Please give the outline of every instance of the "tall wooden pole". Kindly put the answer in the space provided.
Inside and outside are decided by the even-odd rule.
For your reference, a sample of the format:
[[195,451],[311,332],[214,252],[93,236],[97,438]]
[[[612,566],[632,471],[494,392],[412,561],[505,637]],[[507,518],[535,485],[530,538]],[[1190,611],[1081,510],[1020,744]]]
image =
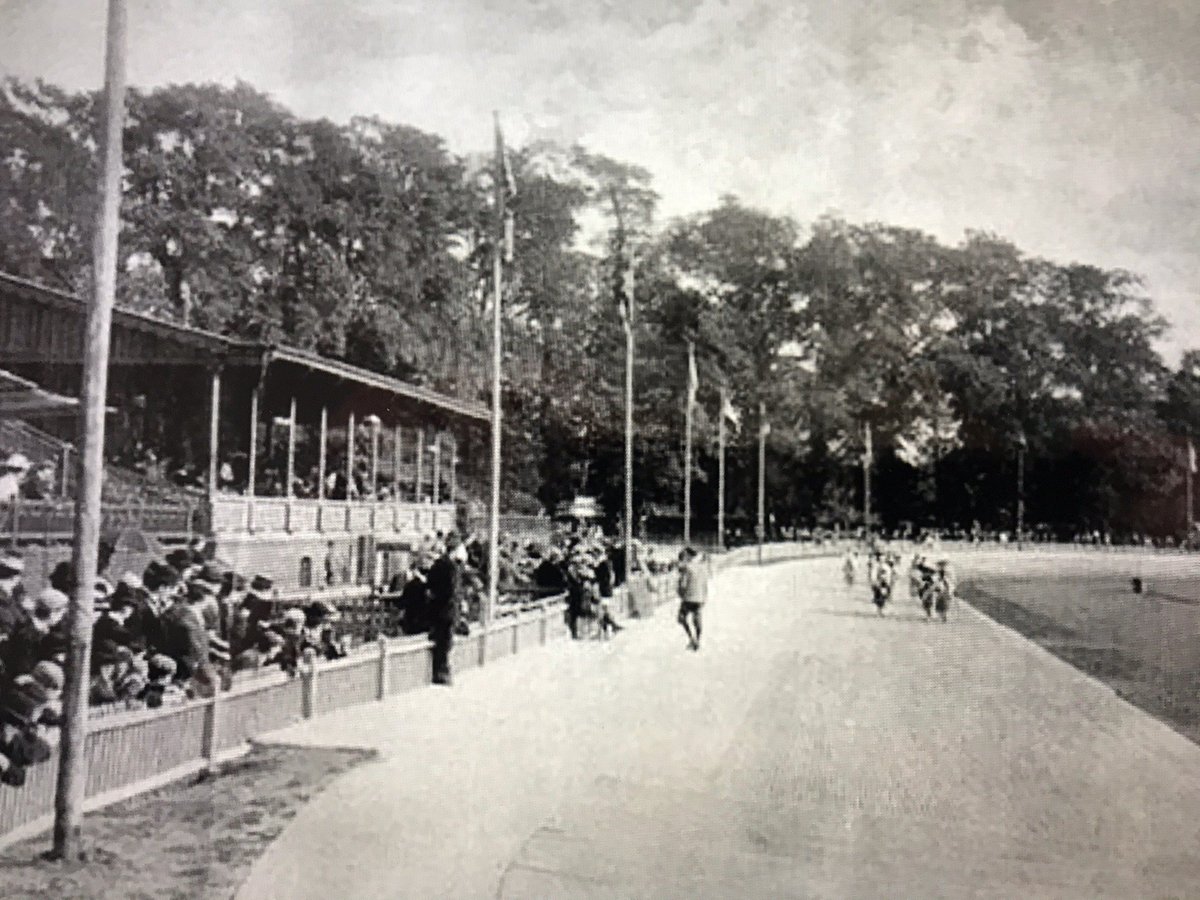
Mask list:
[[1023,433],[1019,436],[1017,451],[1017,481],[1016,514],[1016,541],[1018,549],[1023,549],[1025,525],[1025,465],[1027,445],[1027,441]]
[[725,550],[725,447],[726,439],[725,412],[727,401],[726,390],[722,386],[721,393],[721,406],[718,418],[718,500],[717,523],[717,545],[720,550]]
[[624,516],[624,580],[628,585],[631,571],[634,528],[633,517],[633,459],[635,338],[634,334],[635,316],[635,261],[629,260],[625,312],[626,359],[625,379]]
[[491,500],[489,514],[487,607],[483,618],[486,624],[490,624],[498,601],[499,562],[498,551],[500,522],[502,421],[501,392],[502,338],[502,261],[500,244],[498,240],[494,251],[493,270],[494,292],[493,307],[492,338],[493,344],[492,369],[491,476]]
[[870,423],[864,423],[863,481],[864,497],[863,501],[865,534],[869,537],[871,530],[871,471],[873,451],[872,433]]
[[763,546],[765,539],[765,459],[766,439],[768,428],[765,413],[765,403],[759,402],[759,437],[758,460],[758,505],[757,512],[758,526],[758,562],[761,566],[763,554]]
[[370,478],[371,494],[371,499],[373,503],[378,495],[378,469],[380,445],[380,426],[377,417],[371,419],[371,474]]
[[326,480],[327,455],[328,408],[322,404],[320,419],[319,454],[318,466],[319,470],[318,499],[323,501],[326,495],[325,478]]
[[215,499],[218,492],[219,466],[219,431],[220,409],[221,373],[220,368],[214,368],[211,374],[210,405],[209,463],[208,470],[208,490],[210,502]]
[[441,462],[442,440],[441,432],[436,432],[433,448],[434,461],[433,462],[433,473],[432,496],[434,505],[439,505],[441,498],[440,494],[441,482]]
[[255,526],[255,506],[257,455],[258,411],[260,386],[256,383],[251,389],[250,406],[250,427],[247,487],[247,526],[249,531],[253,531]]
[[400,483],[402,433],[400,424],[393,427],[393,451],[392,455],[393,467],[393,497],[397,506],[401,503]]
[[1185,468],[1186,475],[1185,479],[1186,495],[1185,526],[1186,530],[1184,547],[1191,547],[1194,527],[1194,498],[1195,450],[1191,437],[1187,442],[1187,456]]
[[293,486],[295,479],[295,460],[297,409],[297,400],[293,395],[290,400],[286,470],[287,483],[284,495],[291,500],[294,494]]
[[415,475],[414,498],[416,502],[421,502],[422,498],[423,478],[424,434],[424,428],[418,428],[417,434],[415,468]]
[[347,432],[346,473],[346,499],[348,506],[352,498],[352,490],[355,484],[354,479],[354,468],[356,447],[355,418],[354,412],[348,413]]
[[694,370],[694,345],[689,340],[688,347],[688,382],[685,417],[684,506],[683,539],[685,545],[690,545],[691,539],[691,491],[693,454],[692,445],[693,411],[694,403],[694,386],[691,374]]
[[73,551],[73,564],[77,579],[67,617],[69,636],[63,696],[63,718],[56,794],[52,853],[56,858],[72,860],[81,856],[83,806],[87,776],[86,748],[93,600],[101,526],[104,434],[111,324],[117,266],[123,147],[126,9],[124,0],[110,0],[108,8],[104,103],[100,144],[101,171],[93,252],[92,301],[86,314],[85,355],[80,422],[81,435]]

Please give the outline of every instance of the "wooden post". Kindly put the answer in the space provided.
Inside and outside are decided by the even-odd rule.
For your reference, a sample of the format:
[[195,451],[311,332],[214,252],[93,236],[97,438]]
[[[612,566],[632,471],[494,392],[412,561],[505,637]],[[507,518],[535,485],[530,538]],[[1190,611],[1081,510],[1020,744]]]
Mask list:
[[417,434],[416,460],[415,481],[415,494],[414,499],[418,504],[423,500],[421,496],[423,477],[424,433],[424,428],[419,428]]
[[450,469],[449,499],[452,504],[457,502],[457,465],[459,461],[457,453],[457,438],[452,443],[451,452]]
[[327,458],[326,454],[327,446],[328,411],[326,406],[322,405],[320,416],[319,437],[318,486],[318,501],[316,527],[318,531],[324,531],[324,501],[326,497],[326,484],[325,486]]
[[250,419],[250,438],[247,487],[247,527],[250,532],[254,532],[255,522],[255,503],[257,452],[257,436],[259,393],[259,387],[256,383],[251,392]]
[[299,667],[299,673],[302,680],[302,717],[306,719],[310,718],[314,715],[318,672],[315,650],[310,646],[304,649]]
[[218,750],[220,731],[220,709],[222,693],[218,690],[205,704],[205,716],[202,737],[202,757],[205,763],[206,770],[213,771]]
[[217,368],[211,374],[210,408],[209,462],[208,473],[208,490],[210,502],[216,498],[219,486],[219,428],[221,377],[221,370]]
[[295,396],[292,396],[290,401],[289,416],[289,426],[286,471],[287,482],[285,496],[290,499],[294,497],[295,463],[295,446],[297,414],[297,402]]
[[624,546],[624,583],[629,584],[632,564],[634,528],[633,521],[633,440],[634,419],[633,415],[635,348],[634,323],[635,309],[635,262],[630,258],[627,270],[626,300],[624,325],[626,348],[625,379],[624,490],[623,540]]
[[77,579],[68,613],[69,644],[66,663],[60,755],[56,788],[52,854],[59,859],[74,860],[81,856],[83,807],[87,778],[86,742],[91,649],[93,595],[102,517],[101,492],[104,469],[104,434],[111,324],[117,265],[124,123],[126,6],[124,0],[110,0],[108,7],[104,98],[99,139],[101,168],[93,252],[92,300],[86,313],[82,399],[80,405],[80,475],[76,501],[73,563]]
[[394,513],[393,522],[394,531],[400,529],[400,508],[401,498],[400,485],[402,429],[400,425],[395,425],[393,431],[393,509]]
[[769,430],[765,414],[765,404],[760,402],[759,409],[760,426],[759,431],[758,480],[758,564],[761,565],[763,560],[763,545],[766,537],[765,524],[765,487],[766,437]]
[[726,389],[721,387],[721,408],[718,415],[718,500],[717,523],[717,550],[724,550],[725,546],[725,445],[726,441],[725,420],[725,411],[727,407],[727,398]]
[[295,447],[297,408],[297,402],[294,395],[290,400],[288,427],[288,442],[287,447],[285,501],[285,531],[289,533],[292,531],[292,511],[294,494],[295,466]]
[[371,435],[370,488],[371,517],[370,526],[373,532],[376,527],[378,488],[378,465],[380,430],[380,422],[377,416],[372,415],[366,420],[370,423]]
[[433,468],[432,499],[435,506],[440,503],[441,453],[442,449],[441,432],[435,433],[435,442],[433,448],[433,453],[434,457]]
[[345,527],[348,532],[351,528],[352,505],[351,494],[354,482],[355,432],[355,417],[352,411],[348,417],[347,435],[346,488],[346,512]]

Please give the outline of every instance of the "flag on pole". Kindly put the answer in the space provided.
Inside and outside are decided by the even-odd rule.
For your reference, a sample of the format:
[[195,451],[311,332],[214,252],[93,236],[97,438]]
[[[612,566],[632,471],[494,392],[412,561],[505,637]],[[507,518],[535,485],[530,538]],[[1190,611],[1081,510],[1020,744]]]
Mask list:
[[1193,442],[1190,437],[1187,442],[1187,451],[1188,469],[1191,474],[1196,474],[1198,470],[1197,463],[1197,457],[1195,447]]
[[618,311],[624,330],[628,331],[630,327],[630,319],[629,312],[632,302],[634,291],[634,268],[633,261],[619,258],[618,263],[621,268],[618,287],[615,292]]
[[722,402],[721,415],[734,425],[735,432],[740,432],[741,420],[741,414],[731,403],[726,392],[722,389]]
[[863,461],[864,465],[870,465],[873,457],[873,446],[872,431],[870,423],[864,423],[864,444]]
[[695,404],[697,389],[698,391],[698,380],[693,341],[688,341],[688,390],[687,397],[689,406]]
[[760,437],[765,438],[769,436],[771,432],[771,425],[769,421],[764,418],[760,427]]
[[495,115],[496,169],[495,176],[497,209],[503,229],[504,257],[506,262],[512,263],[514,255],[514,221],[511,205],[516,196],[516,187],[497,113]]

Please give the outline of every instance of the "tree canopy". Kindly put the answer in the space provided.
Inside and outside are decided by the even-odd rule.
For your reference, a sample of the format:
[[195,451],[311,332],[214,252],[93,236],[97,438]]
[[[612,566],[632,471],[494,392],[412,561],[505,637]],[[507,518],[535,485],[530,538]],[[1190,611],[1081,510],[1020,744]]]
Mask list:
[[[1065,531],[1080,528],[1167,533],[1180,529],[1186,439],[1200,439],[1200,350],[1170,369],[1154,348],[1166,327],[1135,273],[1032,257],[998,235],[970,232],[953,246],[913,228],[824,217],[806,223],[723,197],[716,208],[662,223],[651,173],[582,148],[538,143],[513,150],[515,254],[504,275],[506,489],[522,506],[551,505],[577,492],[595,493],[615,512],[622,493],[624,338],[619,308],[634,271],[637,505],[681,506],[687,344],[694,341],[701,385],[696,420],[694,506],[703,524],[716,508],[715,438],[722,390],[743,415],[729,448],[729,507],[735,515],[753,507],[758,405],[772,422],[769,455],[770,509],[779,522],[853,524],[861,514],[861,461],[868,429],[877,476],[875,506],[883,522],[1012,528],[1017,451],[1027,458],[1028,520]],[[158,316],[231,334],[283,341],[461,396],[487,399],[492,255],[496,235],[490,160],[454,154],[438,136],[372,117],[341,123],[299,118],[251,85],[179,85],[129,93],[119,278],[120,302]],[[9,78],[0,85],[0,200],[0,270],[80,291],[88,279],[95,158],[95,96]]]

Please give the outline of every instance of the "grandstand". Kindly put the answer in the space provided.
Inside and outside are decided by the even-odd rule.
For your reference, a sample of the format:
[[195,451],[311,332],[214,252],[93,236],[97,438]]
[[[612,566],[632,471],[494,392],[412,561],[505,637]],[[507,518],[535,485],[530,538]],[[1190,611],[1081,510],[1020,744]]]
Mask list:
[[[301,597],[320,591],[359,596],[405,563],[405,550],[431,531],[449,531],[458,522],[459,467],[490,419],[484,406],[296,348],[232,338],[118,308],[113,317],[109,380],[104,513],[106,531],[134,526],[168,543],[202,535],[215,541],[217,557],[236,571],[269,575],[283,594]],[[0,272],[0,367],[31,391],[59,399],[58,411],[71,410],[82,383],[84,301],[70,295]],[[74,417],[26,415],[14,410],[0,412],[0,450],[21,453],[52,474],[34,495],[21,497],[0,513],[0,542],[44,547],[44,564],[31,566],[33,579],[69,551],[74,488]]]

